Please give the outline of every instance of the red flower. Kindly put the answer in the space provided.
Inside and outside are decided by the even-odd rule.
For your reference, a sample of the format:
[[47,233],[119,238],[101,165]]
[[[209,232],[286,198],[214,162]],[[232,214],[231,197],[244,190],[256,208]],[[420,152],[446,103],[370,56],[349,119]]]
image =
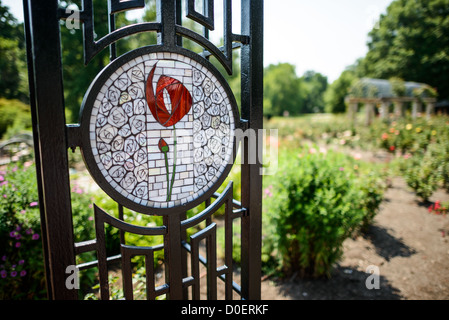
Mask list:
[[162,138],[161,138],[158,144],[159,150],[163,153],[167,153],[169,151],[169,147],[165,140]]
[[436,201],[434,206],[434,210],[436,211],[440,209],[441,208],[440,201]]
[[[153,80],[157,62],[153,67],[148,77],[146,85],[146,99],[151,112],[156,121],[166,128],[173,127],[173,138],[174,152],[172,177],[170,182],[168,162],[168,155],[169,147],[164,139],[160,139],[158,146],[161,152],[164,153],[167,179],[167,202],[171,201],[171,197],[176,173],[176,168],[177,140],[175,126],[179,121],[187,115],[192,107],[193,101],[191,94],[185,86],[178,80],[164,75],[160,76],[156,88],[156,95],[153,91]],[[165,104],[164,96],[165,91],[169,98],[171,106],[170,112]]]
[[395,152],[395,146],[390,146],[389,150],[393,152],[394,150]]
[[[149,108],[155,119],[164,127],[171,127],[180,121],[190,110],[192,106],[192,96],[185,86],[179,81],[173,78],[163,75],[159,78],[156,89],[156,94],[153,93],[153,79],[157,63],[156,63],[150,73],[146,85],[146,97]],[[166,90],[170,98],[171,104],[171,113],[167,108],[164,101],[164,90]]]

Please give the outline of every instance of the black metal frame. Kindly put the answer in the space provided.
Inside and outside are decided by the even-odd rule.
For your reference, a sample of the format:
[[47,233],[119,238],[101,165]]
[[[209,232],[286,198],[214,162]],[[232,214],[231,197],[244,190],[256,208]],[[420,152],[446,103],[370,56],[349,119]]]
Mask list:
[[[233,200],[231,183],[222,194],[216,194],[206,201],[206,210],[191,219],[186,219],[185,213],[172,214],[164,217],[164,226],[157,228],[139,228],[112,217],[99,208],[95,208],[97,239],[74,244],[67,148],[74,148],[82,143],[79,125],[67,125],[65,120],[59,20],[69,18],[64,9],[58,7],[58,0],[23,0],[24,10],[30,85],[30,93],[41,216],[42,236],[49,299],[78,299],[77,291],[66,288],[66,267],[75,264],[75,256],[83,252],[96,251],[98,260],[78,267],[82,269],[95,265],[99,266],[101,294],[104,299],[108,299],[107,266],[108,261],[121,259],[124,276],[125,297],[132,299],[129,258],[134,255],[143,255],[150,259],[154,251],[164,249],[166,269],[166,284],[159,288],[147,288],[150,299],[165,293],[172,299],[183,299],[187,297],[187,288],[192,286],[192,298],[199,298],[197,264],[202,261],[208,268],[208,299],[216,298],[216,277],[226,281],[226,298],[231,299],[233,290],[238,292],[243,299],[260,299],[261,259],[262,182],[260,158],[255,164],[246,163],[242,164],[242,203]],[[111,61],[116,59],[115,42],[124,37],[141,32],[157,32],[159,45],[166,50],[178,50],[185,37],[204,47],[203,58],[214,55],[228,73],[232,74],[232,49],[241,47],[241,77],[242,83],[241,116],[248,129],[257,130],[263,128],[263,0],[242,0],[242,35],[232,34],[232,0],[224,0],[224,47],[218,48],[209,41],[208,32],[214,28],[213,1],[204,0],[205,13],[198,13],[193,6],[194,1],[187,1],[187,16],[205,26],[203,36],[181,26],[181,0],[157,0],[158,22],[137,24],[115,30],[115,13],[142,7],[145,1],[139,0],[126,1],[108,0],[110,33],[98,41],[94,41],[93,9],[92,0],[82,0],[83,6],[80,14],[84,35],[84,54],[86,64],[102,50],[109,46],[111,54]],[[127,246],[121,237],[121,255],[107,258],[103,244],[105,223],[116,227],[122,231],[148,235],[164,235],[163,247],[137,248]],[[232,282],[232,221],[236,218],[241,219],[242,231],[241,243],[242,247],[241,286]],[[225,265],[217,268],[215,261],[215,248],[216,226],[212,221],[212,215],[224,204],[226,208],[225,223]],[[188,240],[185,233],[186,229],[205,220],[207,227]],[[198,242],[206,239],[208,251],[206,259],[198,254]],[[187,255],[191,255],[192,275],[187,277]],[[245,142],[242,156],[248,160],[249,145]],[[151,287],[154,283],[147,278],[147,285]],[[147,271],[153,272],[147,263]],[[257,153],[260,144],[256,141]]]

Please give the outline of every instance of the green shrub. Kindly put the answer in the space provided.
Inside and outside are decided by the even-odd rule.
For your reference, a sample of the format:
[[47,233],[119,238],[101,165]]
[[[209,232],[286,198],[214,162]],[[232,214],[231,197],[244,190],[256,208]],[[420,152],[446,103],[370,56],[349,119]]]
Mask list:
[[30,107],[23,103],[17,100],[8,100],[0,97],[0,139],[7,133],[8,137],[18,133],[23,130],[31,130],[31,116]]
[[[124,221],[130,224],[145,227],[154,227],[163,225],[163,218],[156,216],[150,216],[138,213],[124,208]],[[147,247],[156,246],[163,243],[163,236],[145,236],[129,233],[125,233],[125,241],[127,245]],[[103,192],[101,190],[93,196],[93,202],[109,214],[117,218],[119,217],[118,210],[118,204]],[[108,255],[120,254],[120,231],[117,229],[106,224],[105,228],[106,242]],[[154,267],[158,266],[163,259],[163,249],[155,252]],[[136,257],[131,260],[136,264],[136,268],[140,268],[144,267],[144,259],[141,257]]]
[[362,175],[355,183],[356,187],[362,192],[362,197],[357,200],[359,208],[363,213],[363,218],[361,226],[361,232],[367,232],[369,228],[372,224],[378,212],[380,206],[384,198],[384,190],[386,187],[385,178],[380,176],[378,172],[375,171],[371,171]]
[[[343,155],[331,152],[324,154],[305,154],[300,157],[295,153],[284,150],[278,174],[267,181],[268,185],[264,192],[264,226],[263,259],[266,270],[274,268],[287,275],[297,272],[301,275],[314,277],[329,276],[333,265],[341,258],[343,241],[353,235],[364,224],[371,222],[377,210],[382,198],[382,188],[379,187],[377,179],[371,179],[363,174],[358,177],[354,170],[353,162]],[[362,180],[371,181],[362,188]]]
[[40,224],[38,204],[37,184],[34,167],[29,162],[24,165],[11,165],[5,170],[0,172],[0,299],[9,299],[13,300],[26,299],[46,299],[45,277],[42,248],[42,243],[40,237]]
[[[28,161],[23,164],[12,164],[0,173],[0,299],[46,299],[44,260],[42,246],[39,205],[38,201],[37,182],[34,163]],[[79,186],[73,185],[71,190],[74,234],[75,243],[95,238],[92,203],[92,196],[88,194]],[[82,271],[80,282],[82,288],[90,288],[93,283],[95,270]],[[77,263],[87,262],[95,259],[95,253],[89,252],[77,257]]]
[[431,143],[426,150],[415,154],[410,159],[404,160],[403,169],[403,175],[409,187],[413,189],[416,194],[422,201],[427,202],[434,192],[441,186],[449,190],[449,141],[445,141],[440,143]]

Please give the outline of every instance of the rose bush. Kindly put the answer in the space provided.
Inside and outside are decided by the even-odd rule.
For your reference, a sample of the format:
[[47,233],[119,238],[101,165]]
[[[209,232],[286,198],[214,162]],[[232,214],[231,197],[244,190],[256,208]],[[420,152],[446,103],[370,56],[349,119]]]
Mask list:
[[265,270],[275,270],[285,275],[296,273],[301,275],[314,277],[329,276],[333,266],[340,258],[343,252],[343,241],[371,223],[382,200],[384,186],[378,174],[362,170],[355,160],[342,154],[329,151],[325,153],[311,152],[315,148],[289,151],[282,149],[278,174],[266,180],[267,186],[264,191],[264,227],[263,258]]

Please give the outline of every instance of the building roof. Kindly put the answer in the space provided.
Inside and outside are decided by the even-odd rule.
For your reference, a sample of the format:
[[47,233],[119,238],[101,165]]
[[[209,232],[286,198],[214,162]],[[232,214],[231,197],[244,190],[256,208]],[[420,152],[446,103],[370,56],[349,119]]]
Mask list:
[[420,92],[419,96],[423,98],[431,98],[427,90],[432,88],[428,85],[423,83],[413,82],[404,82],[396,79],[397,86],[404,92],[399,95],[395,92],[394,87],[395,82],[390,80],[366,78],[362,78],[355,83],[354,83],[350,90],[349,95],[353,98],[369,98],[386,99],[398,97],[409,98],[415,98],[417,95],[417,91]]

